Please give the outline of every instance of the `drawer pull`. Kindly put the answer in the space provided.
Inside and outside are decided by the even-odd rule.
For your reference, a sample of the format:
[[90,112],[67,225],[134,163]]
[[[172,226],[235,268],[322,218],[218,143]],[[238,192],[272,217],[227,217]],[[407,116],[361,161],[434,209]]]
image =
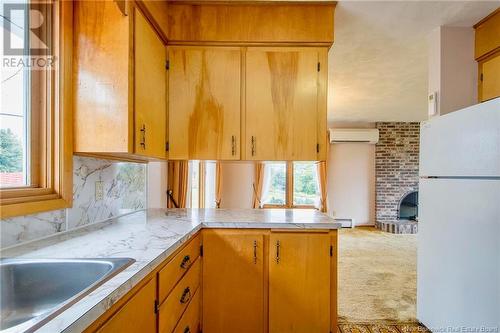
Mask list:
[[258,241],[254,240],[253,245],[253,254],[254,264],[257,264],[257,242]]
[[140,147],[141,145],[143,149],[146,149],[146,128],[145,124],[143,124],[140,130],[140,131],[142,135],[141,141],[140,143]]
[[233,156],[236,154],[236,137],[233,135],[231,138],[231,152]]
[[184,333],[191,333],[190,328],[188,325],[184,330]]
[[191,262],[190,260],[190,256],[188,255],[186,255],[183,259],[180,265],[180,268],[185,269],[190,266]]
[[279,239],[276,243],[276,263],[279,264],[280,260],[280,243]]
[[255,156],[256,152],[256,137],[252,136],[251,137],[251,155],[254,156]]
[[180,302],[181,304],[185,304],[185,303],[189,302],[189,301],[191,297],[190,287],[186,287],[181,297]]

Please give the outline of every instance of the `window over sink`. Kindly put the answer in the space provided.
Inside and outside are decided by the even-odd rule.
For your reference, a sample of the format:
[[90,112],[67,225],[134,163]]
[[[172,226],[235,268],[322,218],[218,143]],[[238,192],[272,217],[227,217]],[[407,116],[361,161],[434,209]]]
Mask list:
[[35,2],[21,0],[5,2],[0,6],[3,40],[1,77],[0,120],[0,196],[1,218],[23,215],[44,211],[69,207],[72,201],[72,86],[71,82],[72,34],[72,2],[64,1]]

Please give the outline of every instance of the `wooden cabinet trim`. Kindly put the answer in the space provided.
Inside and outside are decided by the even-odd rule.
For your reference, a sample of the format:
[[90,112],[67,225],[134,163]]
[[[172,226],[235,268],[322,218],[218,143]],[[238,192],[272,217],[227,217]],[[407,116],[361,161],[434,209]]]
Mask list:
[[271,43],[275,42],[304,43],[312,42],[316,43],[321,42],[331,46],[334,38],[334,17],[335,3],[325,3],[321,5],[307,2],[299,3],[275,3],[271,5],[262,2],[230,4],[222,3],[190,3],[168,2],[168,29],[167,36],[170,42],[217,42],[232,43],[236,42],[248,44],[254,42]]

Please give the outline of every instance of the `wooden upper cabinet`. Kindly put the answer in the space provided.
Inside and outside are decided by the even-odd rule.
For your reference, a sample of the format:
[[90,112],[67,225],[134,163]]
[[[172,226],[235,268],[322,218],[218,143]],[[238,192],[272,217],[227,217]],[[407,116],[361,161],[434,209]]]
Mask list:
[[166,50],[163,42],[151,25],[139,10],[135,10],[134,39],[135,52],[134,65],[134,85],[135,97],[134,101],[135,119],[135,151],[137,154],[159,158],[166,158],[167,117],[166,92]]
[[241,49],[236,47],[205,47],[171,46],[168,50],[169,69],[168,73],[169,91],[168,105],[169,113],[169,159],[209,159],[236,160],[240,159],[240,129]]
[[495,98],[500,97],[500,50],[499,52],[484,60],[479,63],[480,82],[479,83],[479,98],[481,102],[489,100]]
[[320,82],[326,79],[326,75],[320,75],[321,71],[327,71],[326,50],[315,48],[303,48],[281,47],[270,48],[260,47],[253,47],[247,49],[245,71],[246,78],[245,85],[246,92],[245,101],[246,110],[245,125],[245,157],[249,160],[320,160],[320,148],[326,149],[325,145],[326,125],[326,103],[322,98],[326,98],[326,82]]
[[500,96],[500,8],[499,8],[475,25],[475,56],[478,61],[479,70],[478,91],[478,97],[480,102],[486,101]]
[[264,236],[262,231],[250,231],[213,229],[203,231],[203,276],[202,280],[203,286],[203,332],[210,333],[225,333],[242,332],[253,333],[264,332],[264,267],[265,263],[264,252]]
[[330,318],[336,314],[331,311],[331,277],[331,265],[332,261],[330,255],[331,237],[328,232],[312,232],[308,233],[286,232],[271,232],[269,242],[269,333],[279,333],[283,332],[294,333],[319,332],[330,332],[337,328],[332,328],[332,324],[337,318]]
[[474,26],[475,30],[475,58],[478,59],[492,53],[500,50],[500,8],[499,8],[483,19]]
[[[74,5],[74,56],[73,60],[74,72],[74,152],[79,153],[101,154],[146,159],[166,158],[166,53],[164,43],[148,20],[134,2],[96,1],[76,1]],[[145,138],[145,146],[141,145]]]

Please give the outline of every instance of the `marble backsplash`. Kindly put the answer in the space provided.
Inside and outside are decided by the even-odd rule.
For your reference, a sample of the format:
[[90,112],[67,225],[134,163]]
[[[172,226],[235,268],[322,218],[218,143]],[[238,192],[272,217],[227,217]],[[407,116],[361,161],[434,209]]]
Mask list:
[[[146,168],[145,164],[96,159],[86,157],[74,156],[73,161],[73,208],[58,210],[0,220],[0,248],[3,248],[29,241],[97,222],[128,213],[146,208]],[[102,182],[103,188],[103,194],[102,199],[96,201],[96,182]]]

